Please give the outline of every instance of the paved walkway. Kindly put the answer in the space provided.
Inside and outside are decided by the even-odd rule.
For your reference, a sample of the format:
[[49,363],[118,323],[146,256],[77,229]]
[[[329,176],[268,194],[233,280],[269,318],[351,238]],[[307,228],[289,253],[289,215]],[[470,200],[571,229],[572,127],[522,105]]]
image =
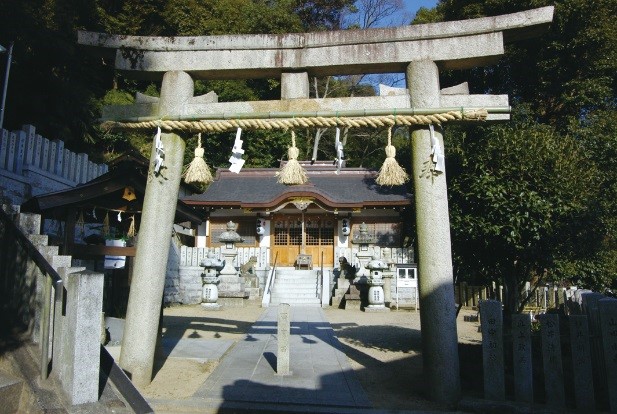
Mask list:
[[[254,409],[280,409],[286,406],[288,411],[313,412],[355,412],[370,411],[371,404],[348,362],[321,308],[315,307],[291,307],[290,363],[291,376],[276,375],[277,333],[278,307],[268,307],[249,331],[244,339],[231,348],[214,371],[192,397],[180,403],[185,408],[215,409],[218,404],[218,412],[250,407]],[[164,403],[159,400],[161,411],[167,411]]]

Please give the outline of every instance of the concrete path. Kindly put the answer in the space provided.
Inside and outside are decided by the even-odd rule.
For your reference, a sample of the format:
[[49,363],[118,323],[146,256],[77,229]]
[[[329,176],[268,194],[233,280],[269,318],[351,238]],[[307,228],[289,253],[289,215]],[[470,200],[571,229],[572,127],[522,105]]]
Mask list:
[[370,407],[370,403],[347,361],[347,359],[321,309],[317,307],[291,307],[290,363],[291,376],[276,375],[277,332],[277,323],[278,307],[269,307],[249,331],[245,340],[237,344],[223,360],[194,397],[219,398],[229,401],[284,403],[356,407]]

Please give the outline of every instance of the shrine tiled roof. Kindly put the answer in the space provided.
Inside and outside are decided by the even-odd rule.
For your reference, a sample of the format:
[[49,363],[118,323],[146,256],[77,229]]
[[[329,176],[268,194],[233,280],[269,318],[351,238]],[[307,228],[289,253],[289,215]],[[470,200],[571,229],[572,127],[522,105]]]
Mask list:
[[181,198],[185,203],[193,206],[214,207],[272,208],[294,197],[311,197],[330,207],[337,208],[359,208],[373,206],[405,206],[411,204],[412,197],[407,186],[398,186],[388,187],[380,186],[375,182],[377,171],[360,168],[343,168],[338,174],[333,167],[317,166],[313,168],[306,166],[309,181],[302,185],[284,185],[277,182],[276,173],[279,169],[269,168],[244,168],[238,175],[225,169],[219,169],[214,180],[204,193]]

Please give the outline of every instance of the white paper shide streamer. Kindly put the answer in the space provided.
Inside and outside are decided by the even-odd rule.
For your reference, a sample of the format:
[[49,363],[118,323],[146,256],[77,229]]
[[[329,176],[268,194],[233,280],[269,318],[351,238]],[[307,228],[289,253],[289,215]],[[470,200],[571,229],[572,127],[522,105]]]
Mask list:
[[228,170],[237,174],[239,173],[245,162],[245,160],[241,158],[245,151],[242,147],[244,141],[240,139],[242,131],[242,129],[238,127],[235,140],[234,145],[232,149],[232,156],[228,159],[231,164]]
[[340,171],[343,165],[344,161],[343,145],[340,139],[340,128],[336,128],[335,145],[335,150],[336,154],[335,163],[337,167],[336,173],[337,175]]
[[155,137],[155,152],[154,171],[158,174],[164,162],[164,158],[165,154],[161,137],[161,131],[160,127],[157,127],[157,131]]
[[445,171],[445,156],[442,149],[438,139],[435,136],[434,131],[434,127],[431,123],[429,126],[431,143],[432,147],[431,151],[431,155],[433,166],[433,171],[441,173]]

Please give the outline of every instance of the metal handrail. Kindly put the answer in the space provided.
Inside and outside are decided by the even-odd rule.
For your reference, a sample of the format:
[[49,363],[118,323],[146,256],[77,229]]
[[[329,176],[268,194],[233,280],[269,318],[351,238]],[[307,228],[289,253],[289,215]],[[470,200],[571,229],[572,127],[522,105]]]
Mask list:
[[275,276],[275,271],[277,263],[278,253],[280,252],[276,252],[275,257],[273,264],[273,266],[271,270],[271,274],[269,280],[268,293],[272,292],[271,291],[272,286],[274,282]]
[[53,344],[53,337],[54,333],[50,322],[51,306],[51,289],[54,288],[54,321],[56,312],[60,312],[62,308],[63,290],[63,283],[62,279],[56,271],[27,237],[12,220],[7,213],[0,209],[0,218],[5,224],[8,230],[14,234],[16,241],[20,243],[25,249],[29,257],[46,277],[45,281],[43,303],[43,309],[41,317],[41,348],[40,371],[42,379],[47,379],[49,374],[48,370],[49,360],[49,346],[50,340]]
[[264,290],[264,297],[262,301],[262,305],[263,307],[266,297],[268,298],[268,304],[269,306],[270,298],[269,300],[272,287],[274,283],[275,277],[275,271],[277,263],[278,255],[279,252],[276,252],[272,268],[269,276],[267,279]]
[[321,251],[320,266],[320,276],[318,279],[318,286],[320,300],[322,298],[324,293],[323,290],[324,264],[323,266],[324,261],[324,253],[325,252]]

